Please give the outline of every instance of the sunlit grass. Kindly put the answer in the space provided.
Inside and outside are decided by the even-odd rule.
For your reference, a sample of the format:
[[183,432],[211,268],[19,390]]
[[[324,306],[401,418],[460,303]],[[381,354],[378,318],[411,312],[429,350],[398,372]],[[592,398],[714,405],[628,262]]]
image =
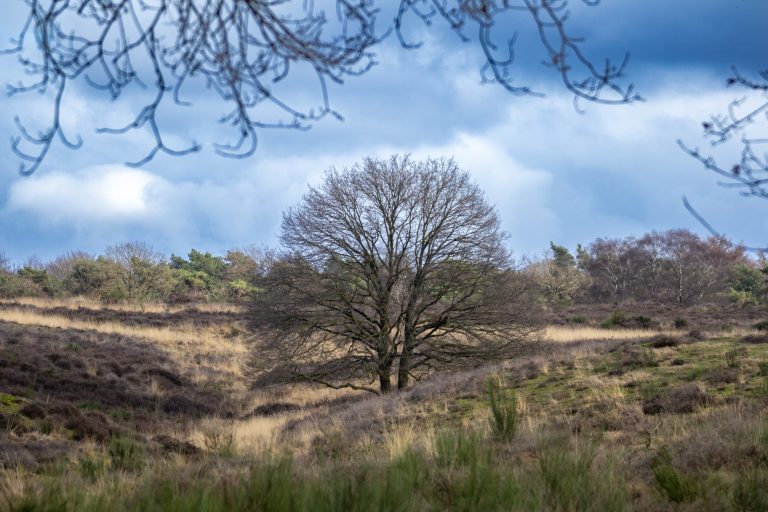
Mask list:
[[241,372],[240,364],[248,349],[242,339],[225,337],[221,328],[202,328],[189,324],[179,324],[172,327],[152,327],[134,326],[112,321],[102,322],[69,318],[58,315],[45,314],[18,308],[0,309],[0,320],[22,325],[31,325],[51,328],[85,330],[108,334],[115,334],[135,338],[143,338],[156,344],[176,357],[182,364],[197,355],[202,355],[214,357],[217,362],[208,364],[209,367],[237,374]]
[[587,340],[626,340],[648,338],[661,334],[673,336],[685,334],[683,331],[669,329],[663,330],[641,329],[607,329],[592,327],[576,327],[550,326],[545,329],[545,338],[554,342],[567,342]]
[[0,299],[0,304],[17,304],[28,305],[43,308],[62,308],[73,309],[84,308],[96,310],[101,310],[99,309],[132,312],[161,313],[175,313],[193,310],[217,313],[223,312],[236,313],[243,311],[239,305],[216,302],[205,302],[171,306],[165,303],[153,302],[138,303],[134,302],[125,302],[110,304],[106,304],[96,300],[80,296],[75,297],[57,298],[27,297],[21,297],[10,299]]

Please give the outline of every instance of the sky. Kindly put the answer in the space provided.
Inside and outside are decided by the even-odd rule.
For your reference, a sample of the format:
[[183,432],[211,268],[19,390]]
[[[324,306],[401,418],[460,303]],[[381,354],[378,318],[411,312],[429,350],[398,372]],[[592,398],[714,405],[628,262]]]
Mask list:
[[[738,242],[756,246],[768,244],[768,203],[719,186],[717,177],[680,150],[677,138],[728,159],[738,146],[710,148],[700,126],[713,113],[723,112],[738,93],[724,86],[732,65],[749,74],[766,68],[768,4],[765,0],[606,0],[591,9],[574,0],[570,30],[586,39],[585,51],[598,62],[631,54],[627,77],[647,100],[640,104],[609,106],[581,103],[584,113],[577,112],[558,75],[540,65],[541,54],[531,38],[530,22],[522,17],[497,29],[519,29],[521,35],[516,80],[546,93],[544,97],[519,97],[480,80],[482,57],[476,44],[464,44],[445,28],[412,26],[409,33],[424,44],[420,50],[403,50],[393,36],[378,46],[377,67],[330,90],[331,104],[345,119],[324,118],[308,131],[261,130],[256,155],[240,161],[217,156],[210,144],[227,138],[214,116],[222,104],[204,90],[194,95],[194,107],[169,114],[161,120],[169,141],[182,145],[193,136],[204,144],[202,152],[184,157],[159,156],[141,168],[128,168],[124,162],[140,159],[152,144],[145,131],[119,137],[94,133],[97,127],[127,119],[138,104],[133,96],[114,102],[84,84],[78,84],[67,99],[65,125],[69,134],[81,134],[85,144],[76,152],[56,144],[40,169],[30,177],[21,176],[8,139],[16,134],[15,115],[32,124],[49,119],[49,98],[36,94],[0,98],[0,250],[19,264],[32,255],[44,260],[74,249],[98,254],[115,242],[143,240],[165,254],[186,254],[191,247],[220,254],[233,247],[277,246],[282,211],[298,203],[309,186],[319,184],[326,169],[348,167],[365,158],[410,153],[415,157],[452,157],[471,174],[497,209],[514,255],[538,257],[553,241],[573,249],[597,238],[634,236],[682,227],[706,235],[704,228],[685,210],[681,198],[685,195],[716,229]],[[0,25],[0,42],[8,42],[18,31],[26,5],[22,0],[5,0]],[[3,81],[13,84],[22,77],[15,56],[0,56]],[[289,85],[293,93],[312,95],[315,82],[298,74]]]

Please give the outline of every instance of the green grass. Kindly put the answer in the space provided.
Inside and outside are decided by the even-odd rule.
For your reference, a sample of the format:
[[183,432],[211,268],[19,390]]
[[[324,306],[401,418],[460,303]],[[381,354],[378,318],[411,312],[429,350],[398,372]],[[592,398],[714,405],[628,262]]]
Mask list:
[[[494,443],[477,432],[446,432],[436,438],[434,458],[417,449],[410,449],[397,458],[376,463],[370,461],[350,467],[330,465],[309,472],[297,467],[291,457],[285,455],[255,461],[236,478],[218,476],[209,469],[192,476],[158,471],[135,487],[120,485],[115,474],[104,474],[100,465],[87,469],[87,478],[73,475],[47,479],[42,485],[7,505],[11,512],[54,511],[91,512],[112,510],[157,512],[164,511],[323,511],[523,510],[626,510],[629,504],[629,495],[625,480],[608,465],[597,463],[593,447],[574,446],[560,440],[541,448],[540,464],[525,472],[519,465],[494,456]],[[98,485],[86,485],[84,481],[98,479]]]
[[499,439],[503,441],[511,441],[515,436],[520,426],[521,416],[517,396],[515,391],[505,387],[501,379],[489,379],[487,383],[490,409],[491,413],[490,424],[494,435]]

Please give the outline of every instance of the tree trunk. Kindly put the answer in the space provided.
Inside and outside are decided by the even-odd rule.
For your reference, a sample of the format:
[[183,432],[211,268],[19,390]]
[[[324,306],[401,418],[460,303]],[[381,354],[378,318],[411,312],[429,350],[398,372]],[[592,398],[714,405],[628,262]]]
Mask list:
[[386,369],[380,368],[378,373],[379,373],[380,390],[381,394],[388,394],[392,389],[390,374],[389,368]]
[[403,345],[399,359],[398,372],[398,390],[405,389],[409,383],[410,371],[412,367],[412,360],[413,350],[415,346],[415,340],[413,320],[414,315],[413,310],[413,305],[409,303],[405,318]]
[[398,378],[397,386],[399,390],[405,389],[409,383],[410,372],[412,361],[412,345],[409,341],[407,336],[399,359]]

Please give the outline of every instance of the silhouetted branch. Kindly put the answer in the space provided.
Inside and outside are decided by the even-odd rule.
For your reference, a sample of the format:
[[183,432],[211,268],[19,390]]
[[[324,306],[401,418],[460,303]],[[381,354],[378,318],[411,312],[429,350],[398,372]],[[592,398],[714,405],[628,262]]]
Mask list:
[[[162,105],[190,106],[182,97],[185,84],[200,80],[230,107],[219,120],[235,132],[233,141],[213,145],[218,154],[236,159],[251,156],[258,147],[257,130],[265,128],[305,129],[326,116],[342,119],[330,106],[328,86],[365,73],[376,63],[374,49],[391,31],[386,27],[378,31],[375,24],[381,17],[382,0],[335,0],[335,19],[328,19],[326,10],[309,1],[285,0],[24,0],[29,12],[8,53],[17,54],[21,65],[34,81],[9,87],[9,94],[54,91],[53,119],[48,128],[34,136],[18,121],[20,135],[12,140],[12,148],[23,162],[21,172],[28,175],[41,166],[56,136],[66,147],[79,147],[82,141],[69,142],[63,133],[61,123],[63,97],[68,81],[81,80],[117,100],[132,86],[156,89],[156,93],[127,126],[100,128],[100,133],[123,134],[139,129],[148,130],[155,142],[144,157],[130,165],[143,165],[160,153],[177,156],[200,151],[201,145],[193,140],[182,150],[167,146],[157,114]],[[483,81],[497,83],[513,94],[536,95],[541,94],[513,81],[516,35],[504,36],[504,44],[495,43],[498,19],[509,14],[524,16],[537,26],[539,37],[549,59],[546,63],[559,73],[566,88],[577,98],[604,104],[627,103],[641,99],[630,86],[622,85],[627,59],[617,66],[609,61],[599,67],[584,55],[579,39],[567,33],[568,0],[469,1],[465,0],[401,0],[394,21],[394,30],[404,48],[418,48],[421,44],[410,42],[402,25],[409,16],[428,25],[441,19],[465,42],[475,39],[486,60],[481,73]],[[320,102],[316,108],[300,108],[278,93],[277,86],[297,66],[309,67],[317,77]],[[280,112],[276,120],[266,120],[265,106]],[[581,0],[587,5],[598,5],[598,0]]]
[[[711,115],[710,120],[701,123],[705,134],[714,148],[737,138],[741,146],[738,159],[733,164],[723,165],[711,154],[704,154],[699,148],[687,146],[682,140],[677,140],[678,144],[684,151],[697,160],[707,169],[727,179],[718,183],[722,187],[739,189],[742,196],[752,196],[768,199],[768,131],[765,137],[751,137],[747,132],[761,118],[768,123],[768,70],[760,71],[758,80],[749,79],[743,75],[734,66],[732,76],[725,82],[729,86],[739,86],[748,93],[756,97],[747,108],[749,97],[737,98],[730,103],[726,114]],[[692,208],[684,198],[685,207],[710,231],[712,227]],[[761,125],[764,131],[768,124]],[[750,250],[764,250],[751,247]]]

